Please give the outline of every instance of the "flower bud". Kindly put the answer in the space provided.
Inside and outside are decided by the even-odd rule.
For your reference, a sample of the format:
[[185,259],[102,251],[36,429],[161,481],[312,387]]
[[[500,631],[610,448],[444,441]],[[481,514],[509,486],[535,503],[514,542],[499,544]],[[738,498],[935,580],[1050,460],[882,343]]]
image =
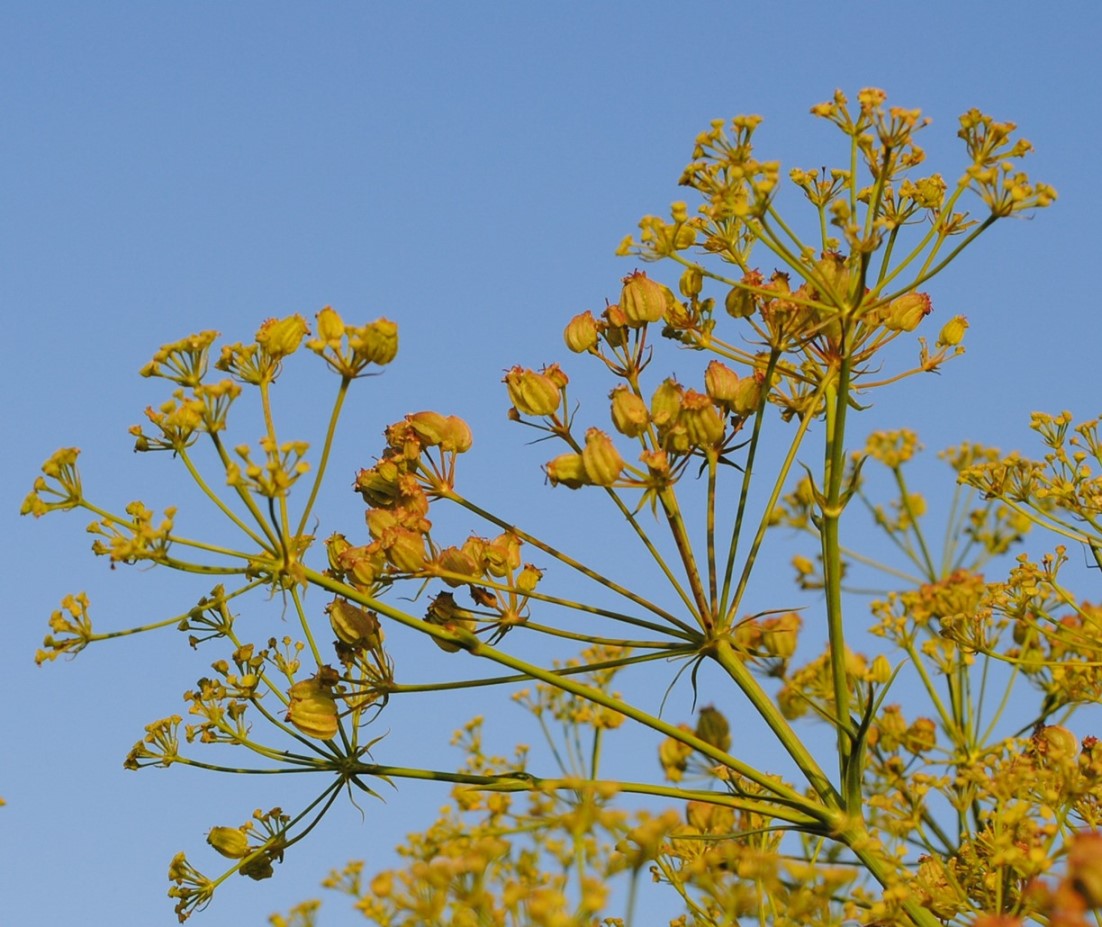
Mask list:
[[632,438],[636,437],[645,431],[649,418],[648,410],[645,402],[625,385],[620,384],[610,393],[612,422],[617,431],[627,437]]
[[517,412],[524,415],[549,416],[558,410],[560,402],[560,390],[551,376],[515,366],[506,373],[504,378],[510,399]]
[[597,345],[600,331],[599,324],[590,310],[587,311],[572,318],[564,331],[564,339],[567,346],[573,353],[582,353],[593,350]]
[[307,324],[300,315],[296,314],[280,320],[269,319],[262,324],[256,335],[256,341],[272,358],[280,358],[294,353],[298,348],[303,338],[308,332]]
[[331,740],[338,732],[338,707],[329,688],[323,685],[316,679],[309,679],[293,684],[288,692],[290,700],[286,719],[305,735],[321,740]]
[[374,648],[380,644],[380,625],[377,615],[344,599],[336,598],[326,608],[332,629],[342,643],[354,648]]
[[629,325],[635,327],[661,320],[665,313],[669,302],[673,302],[673,295],[665,286],[648,278],[644,272],[636,271],[632,275],[625,277],[619,305]]
[[689,444],[699,447],[708,447],[716,445],[722,437],[725,429],[724,417],[708,396],[691,389],[685,392],[678,421],[684,427]]
[[679,291],[687,300],[699,295],[702,291],[703,277],[701,269],[695,266],[690,266],[685,269],[679,280]]
[[731,744],[731,737],[729,725],[723,714],[713,706],[706,706],[700,710],[695,732],[698,737],[710,745],[724,752],[729,751]]
[[242,859],[251,852],[247,836],[241,829],[223,826],[217,826],[212,828],[207,837],[208,844],[225,857],[232,859]]
[[575,490],[588,482],[582,455],[570,453],[561,455],[548,462],[544,468],[546,474],[552,486],[561,484]]
[[891,301],[886,308],[884,323],[885,328],[894,331],[904,331],[909,332],[915,330],[923,319],[932,311],[931,301],[927,293],[912,292],[899,297]]
[[367,363],[374,363],[381,366],[388,364],[395,358],[398,350],[398,325],[384,317],[355,330],[350,339],[350,345],[358,358]]
[[954,347],[960,344],[969,325],[968,320],[963,316],[959,315],[954,317],[943,326],[937,340],[937,347]]
[[595,485],[611,487],[618,478],[625,465],[621,456],[610,438],[597,428],[589,428],[586,434],[586,443],[581,455],[587,481]]

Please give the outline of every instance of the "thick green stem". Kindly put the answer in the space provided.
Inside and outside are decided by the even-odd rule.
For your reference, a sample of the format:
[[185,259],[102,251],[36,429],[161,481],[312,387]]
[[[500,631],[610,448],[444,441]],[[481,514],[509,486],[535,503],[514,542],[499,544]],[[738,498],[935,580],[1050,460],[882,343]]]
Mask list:
[[860,777],[849,772],[853,745],[849,728],[850,710],[850,696],[846,664],[846,650],[842,602],[842,564],[839,526],[843,506],[843,485],[845,466],[845,420],[850,397],[850,360],[844,354],[839,362],[836,380],[827,386],[827,428],[824,469],[824,485],[820,528],[827,616],[830,664],[835,705],[835,715],[838,720],[837,742],[840,776],[845,788],[844,807],[851,813],[858,813],[861,806]]
[[713,656],[752,703],[759,716],[764,720],[815,791],[828,806],[836,808],[841,806],[841,797],[825,773],[783,715],[772,698],[767,694],[739,656],[728,638],[720,638],[716,643]]

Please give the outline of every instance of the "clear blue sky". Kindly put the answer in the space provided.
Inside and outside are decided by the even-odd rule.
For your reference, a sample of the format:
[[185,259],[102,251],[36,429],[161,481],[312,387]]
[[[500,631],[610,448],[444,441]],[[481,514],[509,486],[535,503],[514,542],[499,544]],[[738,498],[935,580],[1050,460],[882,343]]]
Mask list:
[[[1031,409],[1098,413],[1098,160],[1102,95],[1096,4],[836,3],[127,3],[9,2],[0,7],[0,296],[7,331],[2,383],[4,559],[8,593],[0,683],[0,887],[5,924],[173,924],[164,875],[173,852],[186,847],[204,864],[203,837],[211,825],[242,822],[253,808],[302,800],[290,783],[237,783],[184,770],[125,772],[120,763],[146,722],[171,713],[203,667],[173,635],[93,648],[74,662],[37,669],[30,659],[62,594],[88,589],[98,622],[123,626],[176,613],[194,599],[195,587],[93,560],[80,516],[18,521],[15,513],[42,460],[59,445],[82,446],[86,487],[116,507],[140,496],[160,506],[171,502],[170,462],[133,457],[126,430],[163,391],[135,374],[159,344],[207,327],[247,340],[262,318],[335,306],[352,320],[389,316],[402,325],[402,354],[383,379],[361,383],[340,449],[346,472],[371,461],[383,426],[408,411],[432,407],[469,418],[479,443],[467,486],[501,493],[501,507],[566,534],[537,466],[548,455],[504,422],[503,368],[561,358],[561,327],[574,312],[600,307],[633,265],[612,254],[642,214],[666,209],[696,133],[712,119],[750,112],[766,115],[759,145],[788,166],[829,163],[834,137],[806,111],[838,88],[885,87],[894,103],[920,107],[935,120],[925,135],[932,165],[953,177],[960,166],[955,117],[973,105],[1018,124],[1037,149],[1029,170],[1058,189],[1061,200],[1032,220],[1001,223],[932,291],[939,320],[963,312],[972,322],[965,361],[881,400],[866,425],[916,427],[934,450],[967,437],[1009,448],[1024,444]],[[442,794],[407,785],[361,820],[349,806],[269,882],[230,884],[198,924],[263,924],[267,915],[311,894],[330,867],[364,854],[378,867],[399,835],[428,821]],[[393,762],[419,742],[438,742],[475,711],[462,706],[393,737]],[[294,409],[321,414],[325,395],[305,385]],[[333,898],[324,925],[358,920]],[[357,526],[360,509],[350,499],[343,524]]]

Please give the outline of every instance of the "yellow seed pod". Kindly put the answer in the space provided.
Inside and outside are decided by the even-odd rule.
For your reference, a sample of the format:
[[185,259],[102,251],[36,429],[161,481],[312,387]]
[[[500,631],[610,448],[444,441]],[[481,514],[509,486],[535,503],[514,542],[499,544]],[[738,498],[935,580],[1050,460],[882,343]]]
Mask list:
[[340,563],[340,555],[351,547],[350,543],[343,534],[334,533],[325,542],[329,567],[330,571],[338,576],[343,575],[343,568]]
[[700,294],[702,290],[703,280],[703,275],[701,269],[695,266],[690,266],[685,269],[679,280],[679,289],[683,297],[689,299]]
[[527,596],[534,591],[543,574],[543,572],[532,564],[525,564],[519,573],[516,580],[516,587],[517,591]]
[[251,850],[248,841],[248,837],[241,829],[223,826],[216,826],[208,833],[207,842],[219,853],[225,857],[232,859],[240,859],[248,855]]
[[593,350],[599,341],[600,326],[590,310],[586,311],[572,318],[564,331],[564,340],[568,348],[575,353],[582,353]]
[[552,377],[535,371],[515,366],[506,373],[504,378],[510,399],[517,412],[524,415],[547,416],[554,414],[558,410],[561,400],[560,389]]
[[600,486],[611,486],[617,480],[625,465],[621,456],[609,436],[595,428],[589,428],[586,434],[586,443],[581,455],[584,469],[589,483]]
[[339,727],[337,704],[329,688],[323,685],[316,679],[307,679],[294,684],[289,691],[290,702],[286,719],[305,735],[321,740],[329,740],[336,736]]
[[612,422],[618,432],[630,438],[637,437],[645,431],[649,418],[649,413],[645,402],[641,397],[630,391],[626,385],[620,384],[610,393]]
[[708,396],[728,410],[737,397],[740,379],[737,373],[725,364],[718,360],[713,360],[708,364],[704,375],[705,389]]
[[272,358],[278,358],[293,354],[298,348],[302,339],[308,332],[306,321],[298,314],[280,320],[270,319],[264,322],[256,335],[256,340]]
[[461,454],[469,450],[473,443],[473,436],[469,425],[461,418],[457,416],[448,416],[445,421],[445,426],[441,436],[440,447],[445,452]]
[[331,627],[339,640],[350,647],[369,648],[377,646],[380,641],[379,633],[380,627],[378,618],[373,612],[355,605],[344,599],[336,598],[325,608],[329,615]]
[[670,737],[663,740],[659,747],[659,761],[663,768],[666,778],[675,783],[681,781],[684,773],[687,769],[688,761],[693,751],[691,747],[674,738]]
[[712,447],[722,438],[725,428],[725,418],[708,395],[699,393],[691,389],[686,391],[682,401],[682,408],[678,418],[678,423],[684,426],[689,443],[697,447]]
[[625,278],[619,304],[629,326],[636,327],[661,320],[669,304],[674,302],[673,295],[665,286],[648,278],[644,272],[638,271]]
[[576,489],[586,484],[588,479],[581,455],[571,453],[561,455],[548,462],[544,468],[546,474],[552,486],[562,484],[571,489]]
[[700,710],[696,727],[696,733],[699,738],[714,747],[726,752],[731,747],[731,735],[729,725],[724,715],[713,706],[706,706]]
[[328,346],[334,348],[338,347],[344,334],[345,328],[343,320],[337,312],[327,305],[316,315],[318,338]]
[[374,363],[381,366],[388,364],[395,358],[398,350],[398,325],[384,317],[354,330],[350,338],[350,345],[358,358],[367,363]]
[[954,317],[943,326],[937,340],[937,347],[954,347],[960,344],[969,325],[966,317],[959,315]]
[[754,295],[744,288],[740,287],[734,287],[727,294],[724,301],[725,311],[735,319],[750,317],[754,312],[756,307]]
[[911,292],[892,300],[886,308],[884,323],[885,328],[894,331],[902,331],[909,332],[915,330],[921,322],[932,310],[930,297],[926,293]]
[[680,412],[684,390],[674,378],[667,378],[658,387],[652,397],[651,404],[651,417],[655,424],[661,428],[672,424]]

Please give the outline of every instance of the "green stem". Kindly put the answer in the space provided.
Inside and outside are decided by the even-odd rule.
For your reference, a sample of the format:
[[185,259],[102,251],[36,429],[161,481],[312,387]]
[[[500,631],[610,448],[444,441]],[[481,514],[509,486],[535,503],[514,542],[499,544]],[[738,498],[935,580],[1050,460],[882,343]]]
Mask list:
[[737,653],[728,637],[716,639],[713,656],[750,701],[759,715],[764,720],[815,791],[828,807],[837,808],[841,807],[841,797],[802,740],[792,728],[775,703],[764,690]]
[[860,813],[861,799],[859,792],[854,795],[854,783],[860,783],[860,776],[846,775],[851,761],[852,743],[847,727],[850,716],[850,696],[846,666],[846,651],[842,601],[842,565],[839,534],[840,520],[843,506],[842,493],[845,465],[845,424],[850,395],[850,358],[843,355],[839,361],[836,380],[827,384],[827,429],[824,466],[825,484],[820,525],[831,673],[836,715],[838,719],[837,748],[841,778],[846,787],[843,806],[852,813]]
[[691,747],[716,763],[724,765],[775,795],[778,802],[829,825],[835,818],[835,812],[809,799],[795,790],[702,739],[694,733],[662,720],[597,688],[579,683],[552,670],[527,662],[487,644],[472,633],[462,630],[449,631],[408,614],[382,601],[360,592],[321,573],[306,568],[304,578],[309,583],[331,591],[372,609],[411,629],[451,643],[458,644],[474,656],[483,657],[559,689],[617,712],[641,724]]
[[296,536],[303,535],[308,520],[325,475],[341,410],[352,379],[343,375],[330,417],[319,462],[308,499],[303,509],[295,534]]

